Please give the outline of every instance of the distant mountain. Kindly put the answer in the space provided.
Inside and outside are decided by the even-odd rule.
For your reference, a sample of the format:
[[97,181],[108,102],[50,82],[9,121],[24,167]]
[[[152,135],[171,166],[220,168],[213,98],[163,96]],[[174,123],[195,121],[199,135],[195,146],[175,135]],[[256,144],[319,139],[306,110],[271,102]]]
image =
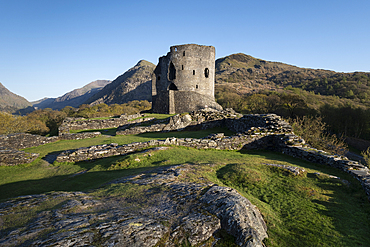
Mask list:
[[13,93],[0,83],[0,111],[14,112],[15,111],[19,109],[26,108],[32,105],[32,104],[22,97]]
[[272,89],[281,88],[289,86],[295,87],[310,91],[324,95],[334,95],[346,98],[355,99],[361,101],[366,101],[370,100],[370,73],[366,72],[362,72],[344,73],[327,70],[302,68],[278,62],[271,62],[255,58],[246,54],[238,53],[222,58],[216,60],[216,85],[223,85],[227,84],[232,85],[242,93],[248,93],[264,89]]
[[102,103],[111,104],[119,104],[126,103],[133,100],[146,100],[151,101],[151,76],[155,68],[155,65],[145,60],[140,60],[134,67],[130,69],[126,72],[118,77],[111,83],[106,86],[101,90],[86,101],[84,103],[93,105]]
[[45,98],[41,100],[33,102],[33,106],[42,109],[47,108],[51,108],[55,110],[59,110],[67,106],[77,107],[82,104],[87,100],[94,95],[111,82],[110,80],[98,80],[90,83],[81,88],[77,89],[67,93],[60,97],[56,98]]

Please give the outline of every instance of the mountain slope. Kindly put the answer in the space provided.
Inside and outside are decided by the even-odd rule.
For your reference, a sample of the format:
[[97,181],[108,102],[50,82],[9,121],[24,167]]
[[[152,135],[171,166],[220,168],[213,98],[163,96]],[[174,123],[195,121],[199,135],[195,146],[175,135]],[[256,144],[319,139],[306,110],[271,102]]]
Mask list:
[[15,111],[19,109],[25,108],[32,105],[32,104],[22,97],[13,93],[0,83],[0,111],[14,112]]
[[126,103],[133,100],[146,100],[151,101],[151,76],[154,70],[155,65],[145,60],[140,60],[134,67],[130,69],[126,72],[118,77],[111,83],[106,86],[100,91],[93,96],[84,103],[89,104],[93,105],[101,103],[112,104],[119,104]]
[[67,106],[77,107],[82,104],[88,99],[101,90],[101,89],[112,81],[106,80],[98,80],[90,83],[81,88],[72,91],[67,93],[60,97],[56,98],[46,98],[39,101],[33,102],[33,107],[44,108],[50,108],[59,110]]
[[270,62],[259,59],[240,53],[221,58],[216,60],[216,84],[235,83],[239,91],[247,93],[264,89],[275,89],[278,87],[292,86],[324,95],[335,95],[347,98],[355,98],[362,100],[370,99],[370,73],[361,72],[347,73],[343,73],[327,70],[302,68],[278,62]]

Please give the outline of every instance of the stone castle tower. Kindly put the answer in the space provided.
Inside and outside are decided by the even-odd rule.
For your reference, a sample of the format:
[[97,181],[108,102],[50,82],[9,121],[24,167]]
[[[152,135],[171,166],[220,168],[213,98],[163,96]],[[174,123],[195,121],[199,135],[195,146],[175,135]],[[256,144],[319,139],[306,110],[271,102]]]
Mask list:
[[152,111],[158,113],[177,113],[188,112],[206,108],[211,108],[220,110],[223,108],[216,103],[214,98],[215,56],[215,48],[212,46],[204,46],[193,44],[187,44],[185,45],[171,46],[167,55],[159,58],[159,62],[154,71],[152,82]]

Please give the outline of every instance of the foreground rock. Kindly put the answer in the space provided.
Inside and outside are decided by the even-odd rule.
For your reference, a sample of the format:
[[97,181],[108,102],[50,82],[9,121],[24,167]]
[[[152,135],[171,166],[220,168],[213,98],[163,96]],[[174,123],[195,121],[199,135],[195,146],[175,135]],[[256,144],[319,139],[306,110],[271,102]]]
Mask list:
[[[201,184],[182,182],[182,175],[192,169],[192,165],[184,165],[156,169],[151,172],[124,178],[114,181],[107,186],[113,187],[121,184],[133,186],[137,189],[144,188],[139,197],[122,195],[99,198],[94,193],[64,192],[20,197],[0,204],[0,221],[3,225],[0,234],[0,246],[86,246],[98,244],[102,246],[172,246],[190,243],[192,246],[206,243],[212,245],[218,241],[216,235],[221,229],[236,237],[236,243],[240,246],[264,246],[262,240],[267,237],[266,226],[257,208],[233,189],[208,183]],[[7,228],[4,223],[8,217],[16,218],[27,212],[34,212],[34,216],[23,225],[15,229]]]

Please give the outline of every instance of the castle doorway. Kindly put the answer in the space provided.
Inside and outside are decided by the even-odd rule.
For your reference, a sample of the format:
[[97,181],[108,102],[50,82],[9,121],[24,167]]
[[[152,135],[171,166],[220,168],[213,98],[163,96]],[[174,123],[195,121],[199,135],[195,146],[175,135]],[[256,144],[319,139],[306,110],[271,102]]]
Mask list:
[[169,87],[169,90],[178,90],[177,86],[173,83],[171,83]]

